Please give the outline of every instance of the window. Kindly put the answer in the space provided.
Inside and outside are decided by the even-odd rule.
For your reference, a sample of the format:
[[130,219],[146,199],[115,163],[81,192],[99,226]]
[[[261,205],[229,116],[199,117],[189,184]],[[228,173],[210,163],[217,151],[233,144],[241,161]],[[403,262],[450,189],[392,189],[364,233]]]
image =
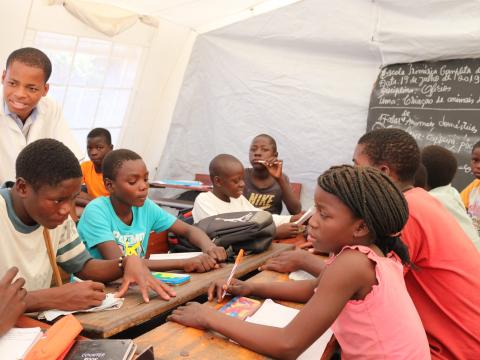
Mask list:
[[53,68],[52,75],[49,81],[50,86],[49,95],[63,105],[64,114],[80,145],[85,146],[87,133],[94,127],[103,127],[109,129],[112,135],[112,143],[116,143],[122,127],[134,87],[135,80],[144,48],[138,46],[91,38],[66,35],[48,32],[36,32],[34,38],[33,45],[46,53],[51,59]]

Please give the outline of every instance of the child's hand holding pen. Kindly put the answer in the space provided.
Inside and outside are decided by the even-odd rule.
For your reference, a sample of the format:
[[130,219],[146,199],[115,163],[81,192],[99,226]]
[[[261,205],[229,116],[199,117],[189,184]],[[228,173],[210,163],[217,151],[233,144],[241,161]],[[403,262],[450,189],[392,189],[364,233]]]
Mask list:
[[223,299],[222,295],[224,291],[225,291],[234,296],[246,296],[251,295],[252,291],[251,284],[237,279],[233,278],[227,287],[227,283],[224,279],[213,282],[210,286],[208,290],[208,300],[212,302],[215,298],[219,304]]
[[273,159],[263,160],[256,160],[253,162],[258,163],[264,165],[268,171],[270,175],[276,179],[280,178],[282,176],[282,172],[283,160],[280,160],[276,158],[271,158]]

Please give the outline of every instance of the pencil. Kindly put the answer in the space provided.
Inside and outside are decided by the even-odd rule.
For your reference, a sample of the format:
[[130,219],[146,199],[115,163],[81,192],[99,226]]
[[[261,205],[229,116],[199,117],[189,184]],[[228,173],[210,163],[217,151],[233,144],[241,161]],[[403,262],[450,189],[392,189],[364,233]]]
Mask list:
[[244,251],[245,250],[241,249],[240,250],[238,254],[229,276],[224,290],[221,297],[222,301],[225,296],[228,288],[230,284],[234,274],[237,267],[241,261],[243,257]]

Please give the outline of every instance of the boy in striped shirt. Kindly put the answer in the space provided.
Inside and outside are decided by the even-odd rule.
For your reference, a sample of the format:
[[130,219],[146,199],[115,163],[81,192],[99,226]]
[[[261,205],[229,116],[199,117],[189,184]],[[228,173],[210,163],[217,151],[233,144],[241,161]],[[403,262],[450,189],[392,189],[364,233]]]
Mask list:
[[[16,181],[12,189],[0,189],[0,247],[0,274],[4,273],[12,266],[18,267],[20,276],[25,279],[25,288],[28,292],[26,297],[27,311],[39,311],[53,308],[64,310],[78,310],[100,305],[105,297],[103,282],[108,282],[124,276],[118,295],[122,296],[127,290],[130,283],[138,283],[144,299],[148,303],[148,287],[167,300],[176,295],[172,289],[152,277],[148,269],[137,256],[129,256],[111,260],[102,260],[92,259],[79,237],[74,222],[69,216],[75,198],[79,193],[82,180],[82,173],[75,155],[61,142],[51,139],[41,139],[30,144],[21,151],[16,162]],[[43,234],[45,228],[48,229],[57,264],[67,272],[89,281],[70,283],[50,289],[52,270]]]

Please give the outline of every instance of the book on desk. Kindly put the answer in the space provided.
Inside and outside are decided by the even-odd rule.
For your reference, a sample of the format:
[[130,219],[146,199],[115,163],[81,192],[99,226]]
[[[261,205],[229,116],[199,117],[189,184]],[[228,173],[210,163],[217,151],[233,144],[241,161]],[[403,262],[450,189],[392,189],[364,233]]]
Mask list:
[[132,340],[128,339],[101,339],[99,340],[82,340],[76,341],[72,348],[64,360],[83,360],[87,359],[96,360],[131,360],[135,354],[136,346]]
[[153,277],[169,285],[180,285],[190,281],[191,277],[190,275],[186,274],[175,273],[165,272],[152,272]]

